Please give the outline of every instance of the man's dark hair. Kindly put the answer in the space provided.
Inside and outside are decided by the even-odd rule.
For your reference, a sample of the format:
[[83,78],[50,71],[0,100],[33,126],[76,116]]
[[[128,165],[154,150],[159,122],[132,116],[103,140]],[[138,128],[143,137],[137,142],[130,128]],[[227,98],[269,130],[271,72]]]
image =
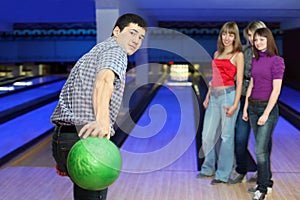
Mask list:
[[147,31],[147,24],[145,20],[141,17],[135,14],[129,13],[128,13],[119,17],[116,22],[113,29],[118,26],[120,28],[120,32],[121,31],[127,26],[131,23],[137,24],[137,25],[141,27],[146,31]]

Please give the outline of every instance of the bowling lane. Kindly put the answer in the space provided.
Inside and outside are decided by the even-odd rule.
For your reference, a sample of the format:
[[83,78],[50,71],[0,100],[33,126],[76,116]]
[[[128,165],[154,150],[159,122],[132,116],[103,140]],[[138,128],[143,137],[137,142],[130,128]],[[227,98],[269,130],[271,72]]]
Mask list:
[[123,157],[123,171],[135,173],[156,171],[159,170],[170,170],[197,171],[197,165],[196,160],[197,156],[195,140],[196,134],[196,129],[194,121],[194,113],[197,108],[194,108],[193,95],[193,90],[188,83],[187,86],[173,86],[177,84],[173,82],[168,82],[160,88],[157,94],[140,119],[121,148],[121,152]]
[[31,78],[23,79],[25,80],[16,81],[12,83],[3,85],[0,86],[0,97],[4,96],[21,91],[34,87],[45,84],[65,79],[65,76],[52,75],[50,76],[43,76]]
[[15,118],[14,119],[0,125],[1,134],[0,147],[0,163],[3,161],[4,157],[17,150],[40,136],[53,128],[53,124],[49,121],[52,112],[57,104],[57,100],[51,103],[30,112]]
[[[119,179],[109,188],[108,199],[113,200],[127,199],[134,200],[164,200],[201,199],[205,200],[218,199],[230,200],[234,199],[245,200],[253,198],[251,194],[246,190],[256,184],[247,182],[229,186],[224,184],[217,186],[210,185],[211,178],[197,179],[196,163],[192,164],[196,159],[195,144],[186,145],[184,134],[190,135],[195,134],[194,121],[194,110],[198,110],[193,105],[189,87],[166,83],[156,96],[139,122],[138,126],[133,130],[131,135],[121,148],[125,171],[121,172]],[[55,175],[54,164],[51,155],[51,137],[43,144],[44,148],[40,147],[32,150],[20,158],[21,161],[15,161],[15,166],[8,167],[0,171],[0,191],[4,199],[28,199],[63,200],[72,199],[72,183],[68,178]],[[298,150],[300,136],[299,131],[285,120],[280,118],[274,133],[274,143],[272,157],[273,178],[275,182],[273,190],[267,199],[300,199],[298,185],[300,184],[299,161]],[[251,152],[254,156],[254,147],[253,134],[251,134],[250,146]],[[177,108],[176,98],[184,104],[181,109]],[[168,124],[165,119],[172,121],[171,125],[164,128],[164,124]],[[167,148],[176,146],[168,145],[174,141],[179,147]],[[170,153],[163,153],[164,148],[168,149]],[[172,161],[177,155],[181,155],[177,160]],[[181,146],[188,146],[185,152]],[[177,148],[186,153],[178,153]],[[35,190],[36,185],[40,185],[39,190]],[[149,155],[151,153],[156,153],[156,157]],[[137,155],[127,156],[128,153]],[[156,165],[150,163],[159,162]],[[182,121],[187,122],[181,125]]]
[[[57,101],[52,101],[43,106],[36,108],[32,110],[7,121],[1,119],[0,122],[5,121],[4,123],[0,123],[1,132],[0,149],[0,164],[5,161],[7,156],[17,153],[16,150],[24,148],[23,146],[29,143],[42,136],[50,130],[54,128],[53,124],[50,121],[50,117],[54,109],[57,104]],[[16,107],[22,108],[37,102],[37,99],[43,99],[52,94],[58,94],[60,91],[65,81],[66,80],[61,81],[52,83],[11,95],[4,97],[0,98],[1,105],[0,110],[0,116],[5,116],[5,114],[11,112],[16,111]],[[127,79],[127,83],[128,82],[132,81],[132,77]],[[10,112],[4,112],[8,110]],[[30,101],[32,103],[27,103]]]
[[284,85],[282,88],[281,93],[279,99],[280,101],[289,106],[293,109],[300,113],[300,91],[298,91],[292,88],[288,87]]
[[3,97],[0,98],[1,105],[0,110],[0,112],[4,112],[4,111],[15,107],[37,99],[48,95],[54,93],[60,92],[60,91],[62,87],[66,80],[62,80],[57,82],[45,85],[14,94]]

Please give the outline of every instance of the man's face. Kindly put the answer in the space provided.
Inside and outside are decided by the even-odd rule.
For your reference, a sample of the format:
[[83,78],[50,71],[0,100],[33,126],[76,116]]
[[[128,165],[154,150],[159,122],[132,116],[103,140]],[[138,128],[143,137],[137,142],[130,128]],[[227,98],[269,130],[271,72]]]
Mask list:
[[146,33],[145,29],[144,29],[136,24],[132,23],[129,24],[129,25],[125,27],[121,32],[119,28],[120,27],[115,27],[115,29],[113,31],[113,37],[116,39],[117,43],[121,45],[126,51],[128,55],[131,55],[135,53],[140,47],[144,38]]

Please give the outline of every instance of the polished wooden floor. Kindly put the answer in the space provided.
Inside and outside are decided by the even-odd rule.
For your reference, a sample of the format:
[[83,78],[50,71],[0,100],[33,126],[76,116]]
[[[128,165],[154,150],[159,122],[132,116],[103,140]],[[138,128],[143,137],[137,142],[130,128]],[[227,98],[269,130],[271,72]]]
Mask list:
[[[150,132],[147,129],[139,126],[134,129],[131,135],[121,148],[123,159],[123,171],[117,181],[109,187],[108,200],[209,200],[214,199],[219,200],[235,200],[252,199],[252,194],[248,193],[247,189],[256,183],[246,182],[234,185],[223,184],[215,186],[210,185],[211,178],[197,179],[197,174],[195,142],[192,140],[195,126],[192,119],[185,118],[186,123],[182,123],[173,137],[172,142],[166,141],[168,144],[165,150],[162,146],[159,152],[155,149],[148,149],[158,145],[164,145],[163,140],[168,134],[172,134],[173,129],[168,129],[167,133],[159,134],[154,136],[144,135],[139,135],[139,130],[145,134]],[[66,177],[59,177],[55,172],[53,159],[51,155],[51,137],[49,136],[39,143],[10,162],[0,168],[0,199],[7,200],[23,199],[26,200],[72,200],[72,182]],[[300,199],[300,159],[299,155],[300,147],[300,132],[281,117],[273,135],[272,167],[274,183],[273,192],[268,195],[267,199],[281,200],[295,200]],[[181,116],[193,116],[193,107],[192,98],[187,98],[191,93],[190,88],[184,87],[176,87],[171,88],[179,100],[183,97],[184,102]],[[154,107],[151,111],[151,119],[164,119],[164,111],[158,107]],[[254,156],[254,143],[253,136],[251,136],[249,147],[250,151]],[[153,124],[162,124],[158,121]],[[147,127],[152,130],[156,127]],[[173,119],[166,118],[168,121]],[[143,137],[148,139],[140,139]]]

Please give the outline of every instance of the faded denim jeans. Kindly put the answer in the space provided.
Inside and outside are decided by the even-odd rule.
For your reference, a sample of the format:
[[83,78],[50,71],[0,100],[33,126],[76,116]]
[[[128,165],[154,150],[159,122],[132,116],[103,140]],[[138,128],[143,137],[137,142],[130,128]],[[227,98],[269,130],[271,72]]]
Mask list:
[[[205,159],[201,169],[201,173],[209,176],[215,174],[215,179],[221,180],[227,183],[232,170],[234,158],[234,137],[235,133],[234,129],[239,108],[239,105],[233,116],[227,117],[224,106],[229,106],[233,105],[235,97],[235,88],[233,87],[222,89],[222,90],[211,91],[211,93],[208,107],[205,113],[202,135],[203,150],[205,154]],[[216,158],[217,158],[216,151],[216,145],[220,140],[220,147],[218,153],[217,170],[215,170]]]

